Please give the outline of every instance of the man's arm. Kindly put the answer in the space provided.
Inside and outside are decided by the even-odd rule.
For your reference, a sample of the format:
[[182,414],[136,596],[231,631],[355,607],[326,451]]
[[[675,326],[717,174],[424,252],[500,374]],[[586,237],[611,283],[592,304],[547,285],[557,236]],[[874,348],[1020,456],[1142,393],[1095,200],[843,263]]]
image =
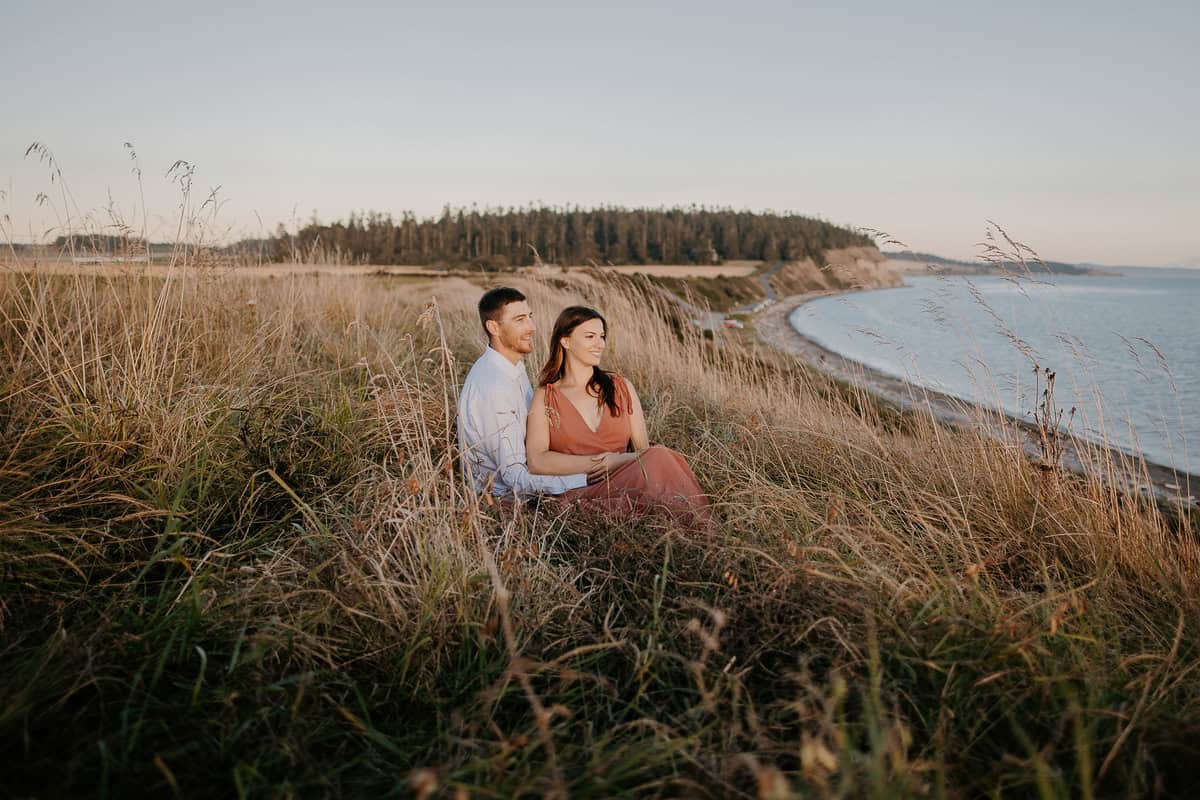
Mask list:
[[489,387],[488,392],[473,392],[465,398],[464,409],[472,436],[467,437],[472,452],[463,455],[485,469],[493,468],[505,488],[518,495],[557,494],[587,485],[586,474],[560,476],[534,475],[529,472],[526,462],[525,441],[525,414],[517,412],[525,401],[516,385],[509,387]]

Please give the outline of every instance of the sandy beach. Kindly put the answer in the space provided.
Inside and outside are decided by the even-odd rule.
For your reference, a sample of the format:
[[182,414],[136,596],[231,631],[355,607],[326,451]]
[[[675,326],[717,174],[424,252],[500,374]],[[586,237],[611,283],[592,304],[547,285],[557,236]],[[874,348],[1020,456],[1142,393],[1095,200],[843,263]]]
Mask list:
[[[789,317],[798,306],[817,298],[832,296],[838,292],[819,292],[787,296],[753,316],[753,326],[764,342],[835,378],[861,387],[878,397],[908,411],[926,411],[943,423],[959,427],[975,427],[1008,446],[1019,447],[1034,461],[1040,457],[1037,429],[1033,424],[996,409],[988,408],[891,376],[831,351],[799,333],[789,324]],[[1094,463],[1111,462],[1115,480],[1124,490],[1152,494],[1160,501],[1195,508],[1197,504],[1196,494],[1200,493],[1200,478],[1132,455],[1124,451],[1068,435],[1063,460],[1064,466],[1079,474],[1100,471]],[[1107,450],[1111,458],[1096,458]]]

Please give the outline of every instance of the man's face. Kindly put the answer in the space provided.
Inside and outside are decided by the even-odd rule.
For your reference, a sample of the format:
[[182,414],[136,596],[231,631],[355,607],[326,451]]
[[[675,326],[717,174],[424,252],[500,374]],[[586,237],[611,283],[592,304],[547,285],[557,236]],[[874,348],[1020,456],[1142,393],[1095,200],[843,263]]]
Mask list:
[[498,320],[490,321],[488,326],[493,338],[493,342],[500,351],[506,350],[522,356],[531,352],[533,348],[533,337],[535,330],[532,311],[526,301],[517,301],[506,305],[502,308]]

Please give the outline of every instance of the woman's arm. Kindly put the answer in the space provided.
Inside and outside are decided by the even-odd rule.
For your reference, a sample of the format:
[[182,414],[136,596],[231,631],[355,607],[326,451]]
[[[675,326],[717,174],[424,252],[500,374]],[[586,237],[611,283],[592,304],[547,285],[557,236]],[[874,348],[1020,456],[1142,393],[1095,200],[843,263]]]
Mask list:
[[639,452],[650,447],[645,418],[639,398],[632,384],[625,378],[626,386],[630,394],[632,410],[631,419],[631,442],[634,450]]
[[618,469],[623,465],[637,458],[639,454],[649,448],[648,436],[644,414],[639,398],[632,384],[621,376],[630,397],[630,442],[635,452],[610,453],[594,457],[596,462],[588,473],[588,482],[592,483],[602,479],[608,474]]
[[535,391],[527,419],[526,450],[529,471],[534,474],[553,475],[569,475],[589,472],[594,466],[593,455],[573,455],[551,451],[549,447],[550,440],[549,423],[545,401],[545,387],[540,387]]

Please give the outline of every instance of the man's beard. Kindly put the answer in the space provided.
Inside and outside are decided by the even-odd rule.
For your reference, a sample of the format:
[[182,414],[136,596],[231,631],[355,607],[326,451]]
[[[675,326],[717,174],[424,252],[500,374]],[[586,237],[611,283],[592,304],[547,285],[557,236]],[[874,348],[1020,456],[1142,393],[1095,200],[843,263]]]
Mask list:
[[511,350],[524,355],[532,352],[532,336],[528,339],[521,337],[515,337],[503,343]]

